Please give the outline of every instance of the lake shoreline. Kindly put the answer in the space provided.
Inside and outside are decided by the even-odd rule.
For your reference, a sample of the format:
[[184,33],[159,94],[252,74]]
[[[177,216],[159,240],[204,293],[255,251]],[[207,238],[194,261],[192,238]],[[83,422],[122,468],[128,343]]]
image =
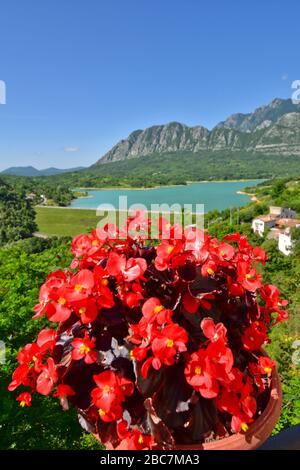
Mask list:
[[245,195],[249,197],[252,202],[259,202],[259,201],[255,194],[248,193],[244,191],[239,190],[235,192],[238,194]]
[[[199,204],[204,204],[205,208],[204,212],[208,212],[211,210],[223,210],[229,207],[241,207],[250,202],[253,195],[247,194],[247,186],[252,187],[260,183],[261,179],[257,180],[244,179],[231,181],[225,180],[193,182],[189,181],[186,185],[159,186],[155,188],[127,188],[104,188],[100,189],[94,188],[72,188],[76,192],[85,191],[89,197],[74,199],[68,207],[71,209],[75,208],[88,209],[96,209],[98,206],[105,205],[109,208],[120,207],[120,204],[130,206],[137,205],[155,209],[154,205],[159,206],[163,204],[167,204],[171,206],[175,204],[183,206],[189,204],[193,204],[195,211],[202,211]],[[124,196],[126,198],[120,200],[120,196]]]
[[[104,190],[102,191],[111,190],[150,190],[154,189],[167,188],[182,187],[194,184],[221,183],[229,183],[244,182],[253,181],[253,179],[233,179],[231,180],[205,180],[187,181],[186,184],[159,185],[147,187],[143,186],[144,187],[137,187],[111,186],[103,188],[99,187],[79,187],[75,189],[82,190]],[[259,179],[256,181],[264,181]]]

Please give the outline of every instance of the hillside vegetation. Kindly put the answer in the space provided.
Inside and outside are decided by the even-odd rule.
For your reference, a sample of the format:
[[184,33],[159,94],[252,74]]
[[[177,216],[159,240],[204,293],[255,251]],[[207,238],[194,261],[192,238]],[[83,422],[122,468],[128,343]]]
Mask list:
[[0,179],[0,246],[10,241],[15,241],[24,238],[30,237],[37,227],[35,223],[35,213],[29,201],[25,197],[24,192],[16,190],[13,186],[9,185]]
[[160,155],[146,156],[98,166],[91,170],[54,176],[44,179],[45,183],[58,185],[62,184],[70,188],[83,187],[89,188],[94,187],[100,188],[117,187],[150,187],[175,184],[185,184],[190,181],[273,178],[277,176],[292,177],[300,173],[300,156],[287,156],[265,155],[243,152],[226,153],[222,152],[202,153],[183,152]]

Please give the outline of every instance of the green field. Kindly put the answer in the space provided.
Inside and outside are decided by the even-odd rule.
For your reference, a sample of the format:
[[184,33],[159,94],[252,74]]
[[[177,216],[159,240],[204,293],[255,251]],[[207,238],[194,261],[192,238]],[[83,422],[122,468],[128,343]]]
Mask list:
[[[96,216],[96,210],[86,209],[78,209],[50,207],[35,207],[36,215],[36,222],[38,227],[38,231],[41,235],[60,236],[73,236],[84,233],[89,233],[91,229],[96,228],[97,224],[103,219],[101,226],[105,225],[108,221],[106,218],[108,213],[105,213],[104,216]],[[116,221],[112,212],[111,214],[111,218],[109,222],[118,224],[120,223],[123,228],[126,216],[123,212],[123,217],[119,221],[120,213],[116,213]],[[158,213],[152,213],[151,219],[156,228],[159,217],[162,215]],[[174,214],[170,214],[170,222],[173,223],[180,220],[174,218]]]
[[87,233],[91,228],[95,228],[101,218],[96,216],[96,210],[80,209],[52,208],[48,207],[36,207],[36,220],[38,227],[40,233],[49,235],[66,236],[73,236],[82,233]]

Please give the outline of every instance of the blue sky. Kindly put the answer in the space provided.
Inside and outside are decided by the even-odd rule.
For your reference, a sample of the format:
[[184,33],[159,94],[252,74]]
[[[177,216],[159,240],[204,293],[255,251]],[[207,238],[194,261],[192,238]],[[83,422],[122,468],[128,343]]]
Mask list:
[[119,140],[135,129],[176,120],[190,125],[201,124],[210,128],[233,112],[247,112],[278,97],[291,97],[291,81],[300,79],[299,58],[300,1],[296,0],[253,0],[249,1],[233,0],[105,0],[2,0],[0,10],[0,80],[5,81],[7,89],[7,103],[0,106],[0,169],[15,165],[33,165],[39,168],[54,166],[62,168],[93,163]]

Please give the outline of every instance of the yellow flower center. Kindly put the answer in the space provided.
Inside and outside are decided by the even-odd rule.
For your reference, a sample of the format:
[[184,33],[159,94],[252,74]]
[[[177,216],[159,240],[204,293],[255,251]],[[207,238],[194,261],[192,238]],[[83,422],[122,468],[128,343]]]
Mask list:
[[66,303],[66,299],[62,297],[60,297],[57,302],[59,303],[57,304],[64,305]]
[[110,386],[109,385],[105,385],[103,389],[104,393],[109,393],[110,391]]
[[86,309],[87,311],[86,307],[81,307],[79,310],[79,314],[83,314],[86,313]]
[[134,358],[133,350],[131,350],[129,354],[130,355],[130,359],[133,360]]
[[89,353],[90,349],[87,345],[83,344],[80,347],[79,352],[80,350],[80,353],[85,355],[85,354]]
[[164,307],[161,305],[157,305],[154,309],[153,311],[155,315],[156,314],[157,314],[162,311]]
[[102,285],[104,286],[108,285],[108,279],[102,279],[101,282]]
[[98,411],[98,412],[100,416],[104,416],[106,413],[104,410],[100,408]]
[[97,240],[93,240],[92,242],[92,246],[99,246],[99,241]]
[[248,273],[248,275],[247,273],[245,277],[247,278],[245,279],[253,279],[253,276],[252,275]]
[[241,425],[241,429],[245,432],[247,431],[249,427],[248,426],[246,423],[242,423]]
[[200,375],[201,373],[201,368],[202,367],[199,366],[195,367],[195,373],[196,375]]
[[141,434],[138,439],[138,443],[141,444],[144,442],[143,436]]
[[27,404],[26,403],[23,399],[20,403],[20,406],[23,407]]
[[172,348],[174,344],[174,341],[171,339],[167,339],[166,344],[167,348]]
[[174,249],[174,247],[170,245],[169,247],[168,245],[167,252],[169,255]]
[[34,362],[37,361],[37,357],[34,355],[32,358],[32,359]]
[[74,289],[76,292],[80,292],[83,288],[84,287],[80,284],[76,284],[74,287]]
[[224,251],[220,251],[220,254],[223,258],[225,256],[225,252]]
[[270,367],[265,367],[264,369],[265,373],[270,374],[272,372],[272,368]]
[[213,275],[214,274],[214,270],[213,269],[209,267],[208,269],[207,267],[207,272],[209,275]]

